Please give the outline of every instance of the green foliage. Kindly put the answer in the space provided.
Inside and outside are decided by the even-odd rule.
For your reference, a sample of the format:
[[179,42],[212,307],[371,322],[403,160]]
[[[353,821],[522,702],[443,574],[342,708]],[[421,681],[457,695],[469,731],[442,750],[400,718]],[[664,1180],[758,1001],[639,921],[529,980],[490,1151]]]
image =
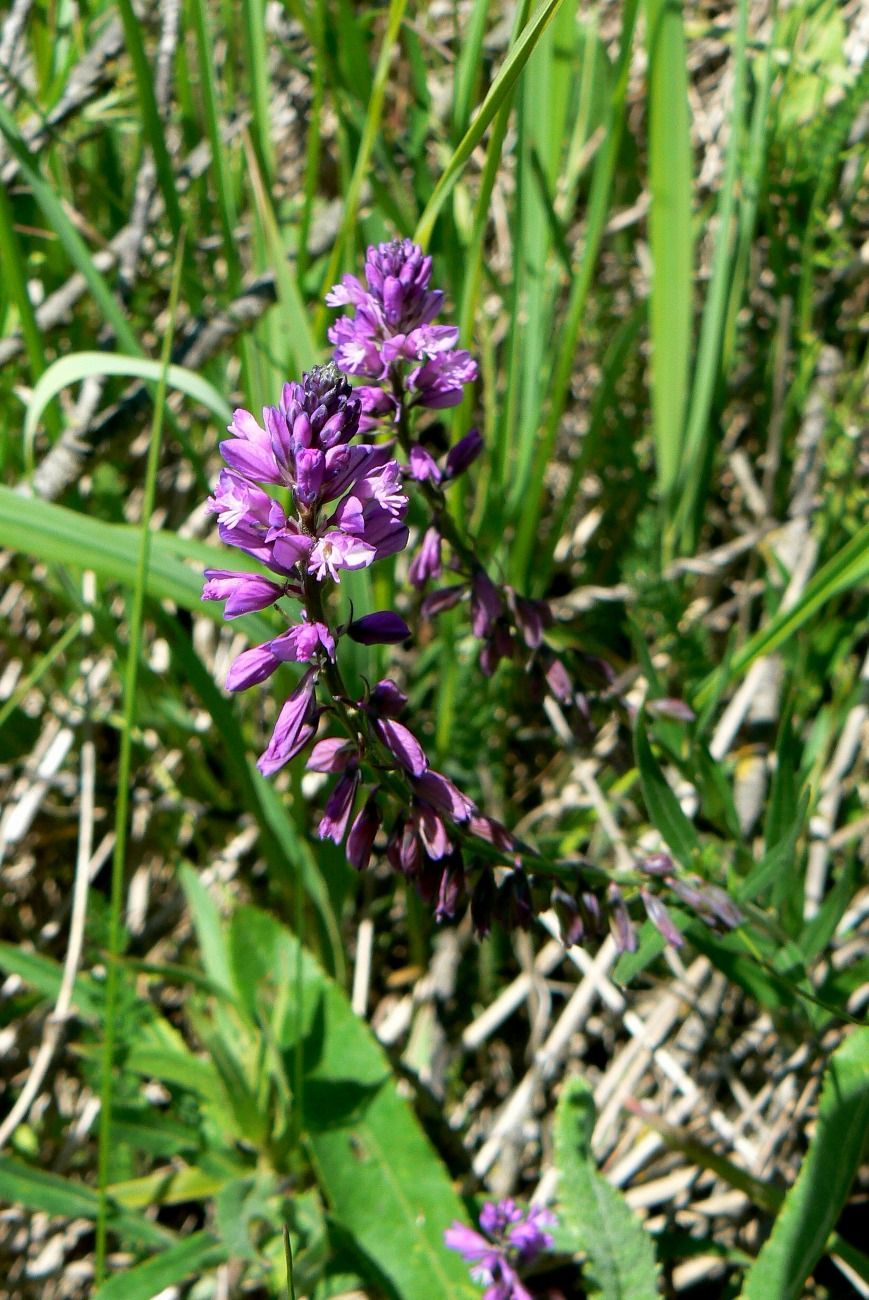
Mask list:
[[592,1295],[605,1300],[650,1300],[658,1294],[655,1255],[652,1240],[638,1222],[621,1195],[596,1169],[591,1152],[595,1113],[591,1091],[583,1079],[571,1077],[563,1086],[555,1119],[555,1150],[559,1179],[559,1213],[564,1233],[564,1243],[585,1253],[584,1277]]
[[853,1180],[862,1161],[869,1128],[869,1030],[859,1028],[850,1034],[829,1060],[819,1104],[817,1125],[796,1182],[786,1195],[769,1238],[745,1278],[742,1300],[759,1300],[772,1294],[785,1300],[795,1300],[804,1293],[804,1285],[820,1256],[845,1204]]

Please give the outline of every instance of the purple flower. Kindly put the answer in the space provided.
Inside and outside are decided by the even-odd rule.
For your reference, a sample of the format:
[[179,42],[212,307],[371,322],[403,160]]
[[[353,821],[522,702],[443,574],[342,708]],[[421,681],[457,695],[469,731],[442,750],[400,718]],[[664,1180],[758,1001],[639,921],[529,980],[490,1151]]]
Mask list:
[[646,890],[640,890],[640,896],[649,919],[658,930],[667,943],[675,947],[681,947],[684,941],[680,932],[676,927],[664,904],[657,897]]
[[462,399],[464,386],[477,377],[477,364],[466,350],[457,349],[451,352],[439,354],[412,370],[408,378],[408,386],[414,403],[433,409],[448,408],[459,404]]
[[542,1251],[552,1246],[554,1238],[545,1230],[556,1222],[553,1214],[540,1206],[523,1209],[510,1199],[496,1203],[488,1202],[480,1212],[480,1225],[486,1236],[456,1221],[444,1233],[445,1244],[462,1255],[471,1266],[471,1278],[487,1287],[483,1300],[532,1300],[532,1295],[522,1281],[519,1272],[533,1263]]
[[608,884],[607,893],[608,908],[611,930],[616,944],[617,950],[621,953],[636,951],[638,942],[635,929],[631,921],[621,892],[615,882]]
[[310,770],[327,773],[337,773],[342,771],[347,767],[351,760],[355,760],[357,751],[355,745],[348,740],[337,738],[325,738],[315,743],[305,766]]
[[321,582],[328,578],[337,583],[340,579],[339,575],[341,570],[353,570],[368,567],[375,558],[376,548],[361,538],[337,529],[332,529],[319,539],[311,552],[307,571],[317,577]]
[[347,633],[351,638],[361,644],[371,645],[380,644],[397,644],[410,637],[410,630],[405,622],[398,614],[391,611],[380,611],[363,616],[348,626]]
[[232,692],[244,690],[267,679],[277,668],[280,662],[271,649],[271,642],[243,651],[233,662],[227,675],[226,689]]
[[421,777],[428,765],[424,751],[416,738],[403,724],[389,718],[375,719],[374,726],[381,741],[397,760],[412,776]]
[[443,472],[446,479],[452,480],[467,470],[480,454],[483,448],[483,439],[477,428],[473,428],[452,447],[447,454]]
[[429,527],[424,536],[420,547],[411,563],[408,574],[410,582],[417,588],[422,588],[430,578],[438,578],[442,571],[442,561],[441,557],[442,539],[436,527]]
[[270,743],[256,764],[264,776],[273,774],[299,753],[314,735],[316,710],[315,699],[316,669],[307,670],[282,708],[279,714]]
[[284,593],[284,587],[261,575],[252,573],[210,569],[205,571],[205,582],[202,593],[202,600],[225,600],[224,617],[228,619],[266,608],[275,603]]
[[[407,239],[368,248],[364,284],[349,274],[326,296],[327,305],[352,309],[354,315],[338,317],[329,330],[335,363],[348,373],[381,382],[359,389],[367,425],[398,414],[398,402],[393,390],[393,380],[405,381],[415,403],[434,408],[456,405],[461,399],[463,385],[476,378],[477,366],[468,353],[455,347],[459,335],[456,327],[431,324],[443,304],[443,292],[430,289],[432,262],[419,246]],[[405,376],[401,368],[411,367]]]
[[374,793],[372,793],[354,820],[347,838],[346,851],[348,862],[358,871],[364,870],[368,865],[373,846],[381,821]]
[[307,615],[303,612],[303,622],[293,627],[269,643],[272,653],[281,661],[309,662],[322,646],[332,660],[335,656],[335,640],[327,626],[321,622],[316,621],[312,622],[307,621]]
[[358,768],[355,764],[343,773],[334,787],[328,799],[324,813],[318,827],[318,835],[320,839],[332,839],[336,844],[340,844],[346,832],[360,778]]

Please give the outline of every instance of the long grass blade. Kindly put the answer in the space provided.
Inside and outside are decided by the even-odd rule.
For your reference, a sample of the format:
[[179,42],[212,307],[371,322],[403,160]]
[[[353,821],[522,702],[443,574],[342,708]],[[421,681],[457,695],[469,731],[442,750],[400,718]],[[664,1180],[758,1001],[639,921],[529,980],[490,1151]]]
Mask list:
[[658,489],[665,511],[669,510],[681,467],[684,444],[692,329],[692,160],[687,88],[687,63],[681,5],[661,0],[646,0],[649,67],[649,186],[650,192],[649,233],[653,269],[650,310],[653,427],[656,447]]
[[116,1023],[119,995],[119,962],[127,833],[130,783],[132,772],[132,737],[136,708],[136,696],[143,629],[146,582],[150,556],[150,523],[154,508],[165,404],[168,390],[168,369],[181,280],[184,243],[183,237],[177,252],[169,305],[169,318],[162,350],[162,371],[157,390],[146,468],[137,570],[130,611],[128,651],[124,685],[124,707],[119,758],[107,952],[106,997],[101,1081],[98,1168],[98,1204],[95,1257],[95,1282],[100,1286],[105,1276],[109,1202],[108,1194]]

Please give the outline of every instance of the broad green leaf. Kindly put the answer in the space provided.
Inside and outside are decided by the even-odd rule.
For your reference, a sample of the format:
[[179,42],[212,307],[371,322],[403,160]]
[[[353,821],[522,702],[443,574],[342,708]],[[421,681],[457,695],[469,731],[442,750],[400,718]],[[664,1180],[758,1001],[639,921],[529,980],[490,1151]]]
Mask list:
[[227,1257],[225,1247],[205,1231],[195,1233],[152,1258],[109,1279],[95,1292],[94,1300],[152,1300],[155,1295],[194,1274],[200,1275],[204,1271],[224,1261]]
[[232,983],[224,928],[217,905],[195,871],[187,865],[182,865],[179,872],[181,882],[194,925],[202,959],[206,972],[214,984],[228,993],[232,993]]
[[861,1163],[869,1129],[869,1029],[859,1028],[850,1033],[830,1059],[821,1093],[816,1128],[795,1183],[788,1192],[769,1237],[745,1279],[741,1300],[798,1300],[804,1293],[804,1285],[821,1255],[847,1199],[854,1178]]
[[[28,401],[23,432],[25,457],[29,457],[40,418],[44,410],[57,394],[65,388],[91,376],[121,376],[158,381],[162,368],[160,361],[114,353],[85,351],[65,355],[49,366],[36,384]],[[182,392],[211,411],[221,422],[226,423],[231,419],[231,410],[225,400],[209,382],[193,371],[178,365],[170,365],[167,370],[167,383],[169,388]]]
[[[440,1160],[430,1146],[409,1106],[398,1094],[388,1060],[367,1026],[354,1014],[344,993],[329,979],[306,950],[301,951],[301,983],[294,981],[289,994],[303,999],[302,1024],[311,1026],[305,1041],[306,1070],[303,1103],[306,1137],[319,1183],[337,1221],[351,1235],[356,1248],[404,1300],[444,1300],[477,1295],[462,1260],[443,1245],[443,1232],[454,1219],[466,1221],[464,1209]],[[282,971],[295,971],[299,952],[295,938],[272,917],[254,908],[241,908],[234,919],[240,937],[246,935],[249,944],[271,952]]]
[[640,776],[644,800],[651,820],[667,844],[684,867],[690,867],[699,848],[699,841],[695,829],[682,810],[661,769],[653,754],[647,735],[644,715],[641,710],[636,720],[634,739],[635,757]]
[[558,1105],[555,1123],[555,1148],[559,1179],[559,1209],[563,1226],[570,1231],[572,1242],[588,1256],[583,1273],[602,1300],[654,1300],[657,1296],[657,1270],[652,1240],[635,1217],[622,1196],[597,1170],[590,1152],[595,1113],[592,1093],[583,1079],[573,1078],[565,1083]]

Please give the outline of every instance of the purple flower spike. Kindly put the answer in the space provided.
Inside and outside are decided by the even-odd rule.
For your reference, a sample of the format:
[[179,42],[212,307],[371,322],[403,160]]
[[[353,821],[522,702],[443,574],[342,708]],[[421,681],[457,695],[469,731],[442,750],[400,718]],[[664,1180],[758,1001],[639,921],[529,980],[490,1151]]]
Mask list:
[[412,776],[421,777],[429,764],[420,744],[407,727],[396,721],[386,718],[375,720],[375,728],[381,740],[399,762]]
[[357,815],[350,829],[346,844],[346,853],[348,861],[356,870],[361,871],[367,868],[375,839],[381,823],[381,819],[373,792]]
[[276,602],[283,594],[283,587],[259,574],[211,569],[205,571],[205,582],[202,594],[202,600],[225,600],[224,617],[228,619],[267,608]]
[[444,409],[458,405],[462,399],[464,386],[474,381],[477,376],[477,364],[466,350],[456,349],[455,351],[439,354],[413,370],[408,377],[408,383],[415,403],[430,409]]
[[422,602],[420,610],[423,617],[429,619],[434,618],[439,614],[455,607],[462,599],[467,589],[464,585],[458,584],[431,592]]
[[441,774],[429,769],[415,783],[416,794],[456,824],[467,822],[475,812],[475,805],[447,778]]
[[296,688],[281,709],[270,743],[256,764],[264,776],[273,774],[293,758],[308,744],[314,733],[316,671],[310,668],[303,676]]
[[348,768],[341,776],[329,796],[324,813],[318,827],[318,835],[320,839],[332,839],[336,844],[340,844],[346,832],[360,778],[358,769],[354,764],[352,768]]
[[367,645],[384,644],[397,644],[409,638],[411,634],[407,625],[399,615],[391,611],[379,611],[362,617],[352,622],[347,629],[347,634],[356,642]]

